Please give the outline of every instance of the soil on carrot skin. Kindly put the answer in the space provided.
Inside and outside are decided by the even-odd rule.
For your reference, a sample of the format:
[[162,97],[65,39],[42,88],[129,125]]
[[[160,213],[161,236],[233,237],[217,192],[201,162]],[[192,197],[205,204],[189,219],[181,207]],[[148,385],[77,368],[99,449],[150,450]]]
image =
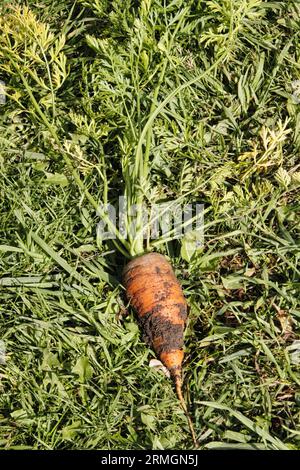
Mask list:
[[[126,265],[123,271],[123,277],[124,283],[127,293],[127,297],[130,301],[137,315],[138,322],[142,332],[144,341],[155,350],[156,354],[159,356],[163,353],[179,350],[183,350],[183,337],[187,316],[187,305],[183,295],[181,286],[174,273],[171,265],[162,255],[155,253],[149,253],[133,260]],[[139,278],[142,279],[140,287],[138,283]],[[146,283],[149,277],[149,285]]]
[[[154,307],[153,309],[143,316],[138,318],[139,324],[143,333],[143,338],[147,345],[153,346],[154,339],[161,338],[161,343],[159,347],[156,347],[156,352],[159,356],[163,352],[169,352],[169,351],[183,348],[183,340],[184,324],[175,324],[164,317],[159,315],[160,311],[164,306],[160,304]],[[187,307],[183,304],[179,304],[178,309],[180,314],[180,318],[185,322],[187,317]]]

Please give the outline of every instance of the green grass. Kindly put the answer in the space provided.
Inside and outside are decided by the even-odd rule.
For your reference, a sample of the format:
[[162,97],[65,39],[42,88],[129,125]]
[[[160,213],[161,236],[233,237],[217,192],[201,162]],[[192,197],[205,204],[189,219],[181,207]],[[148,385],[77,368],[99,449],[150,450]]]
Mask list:
[[[161,240],[153,245],[171,259],[191,309],[185,337],[184,393],[187,398],[201,448],[300,449],[300,376],[299,372],[300,294],[300,157],[299,80],[300,60],[300,7],[298,1],[266,2],[259,0],[182,1],[28,0],[10,1],[1,5],[0,80],[7,82],[7,104],[0,104],[0,334],[7,354],[0,368],[0,447],[6,449],[193,449],[186,420],[169,379],[148,366],[154,354],[143,342],[132,310],[122,316],[126,305],[120,277],[130,247],[119,237],[117,244],[99,239],[96,229],[99,219],[95,209],[100,202],[115,203],[123,192],[133,204],[136,196],[151,204],[180,198],[181,202],[205,204],[205,240],[203,248],[188,250],[189,240]],[[10,10],[27,2],[29,11]]]

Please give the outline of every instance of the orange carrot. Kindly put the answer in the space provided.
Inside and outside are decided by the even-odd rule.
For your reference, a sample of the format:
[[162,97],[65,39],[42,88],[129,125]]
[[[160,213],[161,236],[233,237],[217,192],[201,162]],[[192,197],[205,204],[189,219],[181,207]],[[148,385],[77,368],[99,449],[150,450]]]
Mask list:
[[187,317],[187,304],[180,285],[170,264],[163,255],[156,253],[148,253],[133,259],[125,266],[123,273],[123,281],[127,296],[136,312],[143,332],[145,341],[152,347],[161,361],[170,372],[171,376],[174,381],[177,395],[183,409],[187,417],[194,443],[197,447],[197,442],[192,422],[187,409],[182,393],[182,364],[184,356],[183,347],[183,335]]

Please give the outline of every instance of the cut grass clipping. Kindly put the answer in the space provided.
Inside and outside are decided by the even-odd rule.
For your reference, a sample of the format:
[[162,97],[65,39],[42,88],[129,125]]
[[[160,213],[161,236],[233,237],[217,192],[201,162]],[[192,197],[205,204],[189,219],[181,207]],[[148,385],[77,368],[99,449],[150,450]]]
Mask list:
[[[300,449],[299,304],[299,167],[299,59],[300,7],[297,1],[269,2],[258,0],[182,1],[142,1],[44,0],[42,10],[38,1],[1,1],[0,72],[0,334],[0,447],[7,449],[194,449],[196,440],[202,449]],[[177,240],[173,229],[156,239],[144,238],[151,222],[144,223],[142,212],[136,214],[135,233],[131,232],[132,218],[125,219],[126,238],[106,214],[106,203],[116,206],[119,196],[124,196],[129,210],[142,203],[147,207],[160,203],[204,204],[204,244],[199,248],[195,231]],[[155,270],[155,299],[149,282],[139,304],[134,280],[123,281],[136,314],[119,315],[127,310],[121,274],[127,261],[127,274],[135,263],[158,256],[155,266],[163,265],[164,276]],[[190,432],[186,416],[175,397],[171,381],[147,364],[157,355],[173,373],[179,395],[179,375],[169,362],[163,325],[176,331],[173,344],[177,365],[183,365],[183,393],[188,403],[195,434]],[[106,241],[96,228],[101,219],[115,239]],[[165,321],[156,325],[155,301]],[[142,341],[136,317],[144,330],[148,346]],[[144,272],[155,267],[151,262],[138,268]],[[190,308],[185,326],[186,302]]]

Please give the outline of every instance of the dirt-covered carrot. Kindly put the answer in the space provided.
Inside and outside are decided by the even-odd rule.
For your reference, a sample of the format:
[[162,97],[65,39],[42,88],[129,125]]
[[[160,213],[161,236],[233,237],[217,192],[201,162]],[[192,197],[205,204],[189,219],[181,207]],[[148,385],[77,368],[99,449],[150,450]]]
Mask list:
[[187,410],[186,404],[182,394],[182,364],[184,356],[183,349],[183,336],[187,315],[187,304],[180,285],[170,264],[163,255],[156,253],[148,253],[133,259],[125,266],[123,273],[123,281],[127,296],[136,312],[145,340],[154,350],[161,361],[170,372],[171,376],[174,381],[177,395],[183,409],[187,417],[194,443],[197,445],[193,424]]

